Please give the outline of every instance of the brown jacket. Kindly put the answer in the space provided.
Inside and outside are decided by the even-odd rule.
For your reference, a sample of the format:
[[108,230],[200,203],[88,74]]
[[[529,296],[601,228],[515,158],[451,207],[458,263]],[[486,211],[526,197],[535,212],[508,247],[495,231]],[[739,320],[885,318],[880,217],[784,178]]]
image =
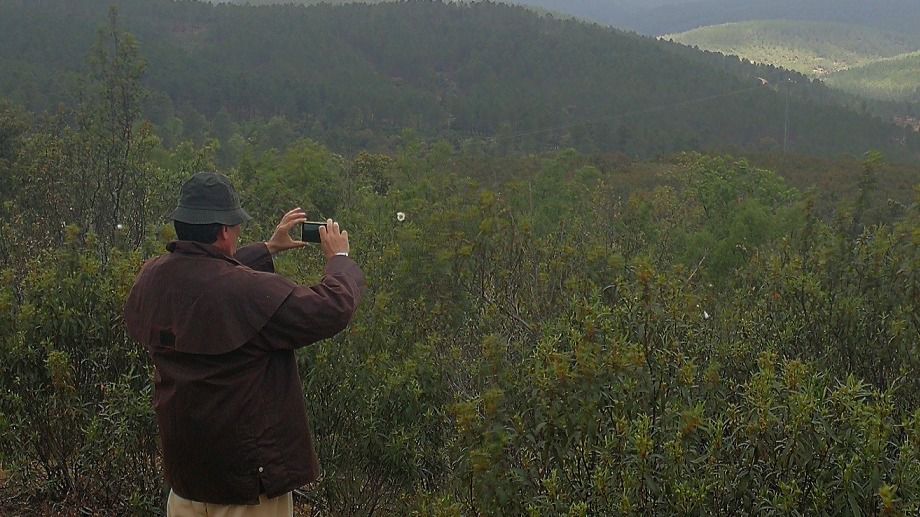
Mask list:
[[340,333],[350,323],[365,285],[362,271],[350,258],[337,256],[328,261],[323,279],[314,287],[301,287],[274,273],[271,256],[263,243],[240,249],[233,259],[211,246],[178,240],[167,247],[171,253],[146,262],[128,298],[124,314],[129,334],[146,348],[154,364],[154,406],[158,422],[166,480],[178,495],[195,501],[222,504],[256,504],[261,493],[273,498],[317,479],[320,468],[312,441],[294,349]]

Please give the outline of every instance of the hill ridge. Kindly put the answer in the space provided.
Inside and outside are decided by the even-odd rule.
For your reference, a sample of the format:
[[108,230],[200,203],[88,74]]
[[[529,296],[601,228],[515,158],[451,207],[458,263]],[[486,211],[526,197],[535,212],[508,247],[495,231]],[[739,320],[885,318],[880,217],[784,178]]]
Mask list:
[[[733,91],[759,84],[740,63],[678,51],[676,45],[583,23],[537,16],[521,7],[485,3],[459,4],[421,1],[364,5],[260,8],[157,0],[123,0],[120,5],[124,27],[135,33],[150,64],[147,81],[157,101],[151,119],[160,126],[174,125],[176,115],[188,124],[224,113],[235,119],[282,116],[292,122],[295,131],[340,148],[352,149],[386,144],[387,138],[409,127],[431,138],[463,139],[565,127],[516,142],[510,151],[562,146],[649,156],[689,149],[776,149],[782,136],[785,95],[763,88],[706,105],[690,104],[678,110],[625,118],[623,114]],[[12,3],[0,7],[0,60],[11,73],[0,80],[0,91],[34,107],[51,105],[62,69],[41,68],[42,62],[69,63],[81,61],[106,13],[103,0],[49,0],[19,10]],[[821,154],[860,153],[875,147],[902,158],[916,154],[913,141],[901,146],[899,128],[839,107],[821,86],[796,78],[790,147],[800,152]],[[764,67],[755,72],[778,83],[790,74]],[[587,127],[579,122],[598,118],[613,121]],[[27,43],[28,53],[12,52]]]
[[822,77],[885,57],[891,57],[920,49],[920,36],[913,36],[856,25],[836,22],[822,22],[791,20],[752,20],[708,26],[677,34],[669,34],[661,37],[703,49],[738,55],[753,61],[781,66],[815,77]]

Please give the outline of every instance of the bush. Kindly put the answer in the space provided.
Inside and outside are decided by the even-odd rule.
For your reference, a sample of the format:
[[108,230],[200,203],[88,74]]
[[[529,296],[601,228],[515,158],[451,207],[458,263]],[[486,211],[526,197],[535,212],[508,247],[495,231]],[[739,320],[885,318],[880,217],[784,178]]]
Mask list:
[[138,255],[116,256],[103,266],[93,249],[76,243],[76,229],[66,247],[31,260],[23,278],[6,271],[3,287],[4,324],[0,329],[0,407],[4,416],[0,430],[0,457],[11,473],[8,489],[58,509],[82,507],[128,513],[154,510],[161,502],[162,483],[159,469],[155,421],[152,412],[150,373],[140,347],[127,338],[121,324],[121,306],[139,261]]
[[[444,144],[429,147],[412,140],[396,158],[362,154],[351,163],[308,141],[247,159],[236,172],[244,199],[308,200],[331,209],[352,233],[353,253],[367,274],[369,289],[356,319],[346,332],[297,355],[325,476],[305,493],[314,511],[326,515],[384,514],[398,515],[817,514],[912,514],[920,512],[918,383],[911,374],[917,367],[920,218],[916,204],[881,224],[865,224],[869,195],[826,219],[817,218],[811,198],[788,188],[773,174],[724,157],[682,156],[662,167],[667,176],[624,184],[624,171],[589,166],[574,152],[503,162],[511,181],[476,181],[465,170],[469,163]],[[161,253],[169,228],[137,247],[130,241],[101,244],[91,235],[71,227],[59,248],[29,237],[29,227],[11,218],[0,223],[9,243],[31,242],[31,246],[4,248],[0,289],[0,478],[4,499],[46,515],[80,511],[101,514],[158,513],[165,503],[152,413],[150,364],[121,328],[120,308],[143,258]],[[323,263],[315,249],[277,259],[278,271],[301,283],[315,282]],[[210,163],[212,151],[189,146],[152,153],[180,171]],[[246,230],[255,240],[267,237],[275,207],[261,206],[261,221]],[[171,189],[162,185],[143,210],[170,205]],[[28,202],[28,190],[2,200],[5,214]]]

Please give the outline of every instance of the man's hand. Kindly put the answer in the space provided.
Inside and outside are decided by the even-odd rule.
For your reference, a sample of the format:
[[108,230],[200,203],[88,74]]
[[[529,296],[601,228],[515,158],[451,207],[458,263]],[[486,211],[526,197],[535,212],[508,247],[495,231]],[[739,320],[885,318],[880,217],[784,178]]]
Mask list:
[[297,240],[292,239],[290,233],[293,228],[302,223],[307,221],[306,214],[302,208],[295,208],[285,214],[276,229],[270,240],[266,242],[269,252],[274,255],[287,250],[306,247],[307,243]]
[[348,253],[350,250],[347,231],[340,231],[339,224],[331,219],[328,219],[325,226],[319,228],[322,250],[327,260],[341,253]]

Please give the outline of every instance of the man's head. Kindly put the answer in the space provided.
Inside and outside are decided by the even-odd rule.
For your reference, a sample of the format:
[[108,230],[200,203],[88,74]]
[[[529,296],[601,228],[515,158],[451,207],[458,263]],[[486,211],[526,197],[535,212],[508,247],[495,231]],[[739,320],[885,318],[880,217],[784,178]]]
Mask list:
[[252,219],[241,207],[238,195],[227,177],[214,172],[198,172],[181,187],[179,204],[169,217],[173,220],[179,240],[189,240],[213,245],[228,255],[235,255],[236,245],[241,229],[240,225]]

